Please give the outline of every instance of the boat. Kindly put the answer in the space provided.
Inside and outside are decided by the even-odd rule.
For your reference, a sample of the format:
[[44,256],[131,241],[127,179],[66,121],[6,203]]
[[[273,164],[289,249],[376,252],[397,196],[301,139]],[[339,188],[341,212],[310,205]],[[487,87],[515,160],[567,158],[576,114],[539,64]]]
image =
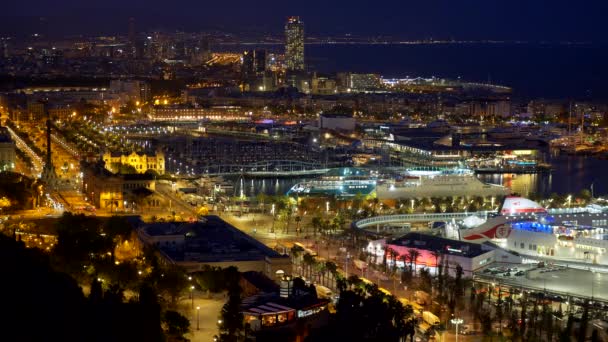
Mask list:
[[342,168],[332,169],[318,179],[308,181],[295,184],[287,193],[287,195],[302,196],[325,196],[348,197],[353,197],[359,195],[368,195],[375,190],[377,182],[377,177],[373,176],[372,172],[358,168],[347,168]]
[[575,215],[570,212],[562,214],[558,211],[551,213],[538,203],[522,197],[508,196],[497,215],[490,217],[477,227],[469,229],[460,229],[460,238],[469,242],[482,243],[489,241],[506,250],[525,256],[538,257],[573,262],[608,265],[608,212],[594,208],[581,208]]
[[484,197],[499,196],[505,196],[510,193],[510,189],[499,185],[487,184],[481,181],[477,178],[472,170],[460,168],[452,169],[425,168],[423,169],[407,169],[404,181],[389,181],[376,187],[376,194],[379,199],[384,200],[388,200],[420,198],[462,196],[480,196]]
[[488,137],[492,139],[506,140],[511,139],[523,139],[530,133],[525,131],[527,130],[521,128],[517,126],[508,126],[506,127],[498,127],[493,129],[488,132]]

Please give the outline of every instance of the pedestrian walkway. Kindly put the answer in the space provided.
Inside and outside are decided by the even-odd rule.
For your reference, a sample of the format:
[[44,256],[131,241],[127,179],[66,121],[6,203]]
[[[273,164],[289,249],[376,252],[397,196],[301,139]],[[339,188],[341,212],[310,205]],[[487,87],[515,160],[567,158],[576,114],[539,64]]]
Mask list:
[[194,292],[194,300],[187,297],[180,301],[178,311],[190,320],[190,327],[191,332],[184,336],[193,342],[206,342],[213,341],[213,336],[218,334],[218,320],[220,316],[221,310],[226,300],[223,294],[214,294],[208,299],[204,293]]

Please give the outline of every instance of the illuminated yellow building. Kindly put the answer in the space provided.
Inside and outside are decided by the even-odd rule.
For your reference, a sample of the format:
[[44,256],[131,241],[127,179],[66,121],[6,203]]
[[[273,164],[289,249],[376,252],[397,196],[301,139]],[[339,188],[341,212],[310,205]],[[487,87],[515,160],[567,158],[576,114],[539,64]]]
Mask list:
[[101,163],[91,164],[84,163],[82,168],[83,172],[83,192],[86,196],[87,200],[99,209],[107,210],[111,212],[131,210],[146,210],[163,208],[166,204],[163,198],[155,192],[155,180],[153,175],[143,174],[115,174],[106,169],[102,161]]
[[133,166],[138,173],[144,173],[148,170],[152,170],[161,175],[165,173],[165,154],[159,151],[154,154],[149,154],[145,153],[139,154],[133,151],[131,154],[113,153],[104,152],[103,160],[107,169],[114,172],[117,170],[112,170],[113,165],[121,164]]

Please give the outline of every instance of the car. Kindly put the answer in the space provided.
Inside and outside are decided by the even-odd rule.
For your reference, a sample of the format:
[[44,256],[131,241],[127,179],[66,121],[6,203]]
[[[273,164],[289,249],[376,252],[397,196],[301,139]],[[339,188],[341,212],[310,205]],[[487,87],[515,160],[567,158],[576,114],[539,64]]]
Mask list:
[[507,277],[511,276],[511,273],[509,272],[505,272],[507,273],[502,274]]
[[478,333],[477,331],[471,330],[465,330],[460,332],[461,335],[477,335]]
[[523,271],[518,271],[513,275],[517,276],[521,276],[525,275],[525,272]]

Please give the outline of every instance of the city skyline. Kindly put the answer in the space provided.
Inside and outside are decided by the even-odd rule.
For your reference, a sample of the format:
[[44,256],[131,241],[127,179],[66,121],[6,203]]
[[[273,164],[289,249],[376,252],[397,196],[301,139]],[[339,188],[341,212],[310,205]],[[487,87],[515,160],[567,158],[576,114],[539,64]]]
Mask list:
[[[139,31],[161,28],[194,31],[212,29],[246,32],[267,32],[279,34],[285,17],[298,15],[307,23],[307,32],[312,35],[353,33],[367,35],[387,35],[407,39],[467,39],[578,41],[606,42],[601,27],[602,13],[606,11],[608,4],[597,2],[571,5],[568,1],[554,1],[550,7],[537,3],[499,1],[488,3],[476,0],[463,4],[441,1],[422,4],[418,3],[389,1],[379,4],[350,4],[335,2],[328,6],[320,2],[289,6],[274,1],[252,4],[240,1],[229,4],[203,4],[182,0],[170,8],[158,1],[147,2],[135,1],[125,3],[114,0],[84,5],[77,5],[65,0],[54,2],[52,7],[45,2],[39,1],[27,6],[17,3],[9,4],[2,15],[4,20],[0,24],[0,34],[12,34],[47,29],[51,34],[60,35],[82,33],[125,34],[129,17],[136,17]],[[39,25],[40,17],[45,18],[45,24]]]
[[511,0],[345,2],[234,1],[209,3],[191,0],[107,0],[95,2],[33,0],[5,5],[0,16],[0,255],[5,272],[3,308],[9,318],[1,337],[27,341],[108,341],[321,342],[338,340],[395,342],[560,341],[608,341],[608,90],[608,45],[602,25],[608,5],[557,0],[548,4]]

